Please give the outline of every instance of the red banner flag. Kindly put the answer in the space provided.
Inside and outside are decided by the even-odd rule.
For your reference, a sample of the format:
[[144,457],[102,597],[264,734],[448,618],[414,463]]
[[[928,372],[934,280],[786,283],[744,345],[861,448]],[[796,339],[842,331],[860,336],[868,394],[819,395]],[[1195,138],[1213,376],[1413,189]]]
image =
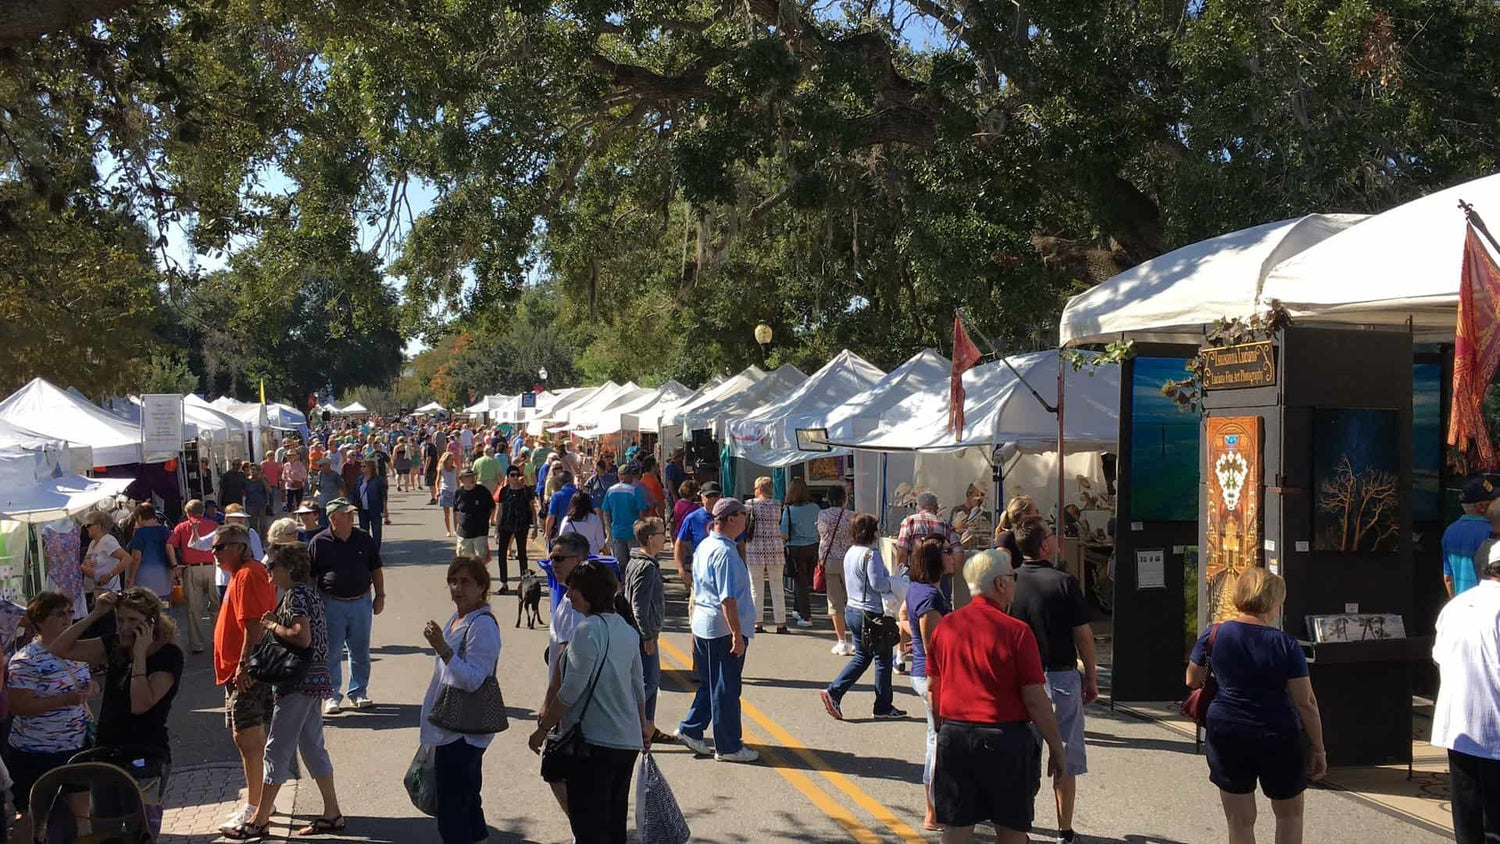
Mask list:
[[953,341],[952,367],[950,379],[950,409],[948,430],[955,432],[956,436],[962,437],[964,421],[964,406],[966,394],[962,384],[962,375],[982,358],[980,351],[970,339],[965,328],[961,315],[955,313]]
[[1483,412],[1485,394],[1500,362],[1500,269],[1490,256],[1471,221],[1468,226],[1463,258],[1458,315],[1456,327],[1451,411],[1448,444],[1468,452],[1471,442],[1478,457],[1476,468],[1493,469],[1496,465],[1496,456]]

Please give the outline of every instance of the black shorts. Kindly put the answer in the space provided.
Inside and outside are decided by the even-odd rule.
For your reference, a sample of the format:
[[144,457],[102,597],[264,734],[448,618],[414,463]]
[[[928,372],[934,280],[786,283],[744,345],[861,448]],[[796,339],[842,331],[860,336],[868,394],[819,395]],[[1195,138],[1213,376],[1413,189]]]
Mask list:
[[[13,781],[12,792],[15,808],[22,813],[29,812],[29,797],[33,786],[43,775],[68,763],[73,756],[83,751],[85,747],[81,746],[74,750],[58,752],[32,752],[13,747],[6,748],[6,765]],[[87,790],[79,787],[65,788],[62,793],[72,793]]]
[[1258,780],[1265,797],[1274,800],[1293,799],[1306,789],[1308,780],[1307,757],[1302,735],[1237,728],[1216,727],[1211,721],[1206,730],[1205,749],[1210,772],[1210,780],[1223,791],[1234,794],[1249,794],[1254,792]]
[[947,826],[966,827],[985,822],[1021,832],[1029,832],[1032,825],[1035,798],[1041,783],[1041,754],[1036,735],[1028,723],[1018,722],[1002,725],[985,725],[945,720],[938,733],[932,787],[936,821]]

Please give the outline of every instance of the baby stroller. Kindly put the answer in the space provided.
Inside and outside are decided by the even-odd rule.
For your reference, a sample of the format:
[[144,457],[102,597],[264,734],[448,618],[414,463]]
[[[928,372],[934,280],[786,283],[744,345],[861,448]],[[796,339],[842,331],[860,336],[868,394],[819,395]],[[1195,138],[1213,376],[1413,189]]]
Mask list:
[[[43,775],[32,788],[31,804],[35,821],[34,844],[137,844],[155,841],[162,823],[162,804],[170,766],[161,750],[146,747],[125,746],[93,748],[74,755],[68,763]],[[76,815],[68,798],[79,792],[88,794],[88,809]]]

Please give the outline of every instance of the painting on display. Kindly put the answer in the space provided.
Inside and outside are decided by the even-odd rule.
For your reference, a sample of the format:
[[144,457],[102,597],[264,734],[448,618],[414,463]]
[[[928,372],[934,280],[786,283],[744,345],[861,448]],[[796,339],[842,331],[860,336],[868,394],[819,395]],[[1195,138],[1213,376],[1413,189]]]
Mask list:
[[1444,450],[1441,411],[1442,401],[1441,366],[1437,364],[1415,364],[1413,368],[1413,456],[1412,505],[1414,521],[1438,521],[1442,515],[1440,481],[1440,473]]
[[1131,519],[1135,521],[1163,521],[1196,522],[1198,518],[1199,454],[1200,421],[1198,413],[1163,393],[1165,383],[1190,379],[1186,359],[1140,357],[1133,359],[1131,429]]
[[1315,643],[1397,639],[1406,638],[1403,618],[1398,614],[1364,613],[1317,615],[1307,617],[1308,627]]
[[826,481],[842,479],[843,473],[839,457],[824,457],[812,459],[808,461],[807,471],[809,480],[814,481]]
[[1399,547],[1401,505],[1399,414],[1393,410],[1367,409],[1319,409],[1314,414],[1314,550],[1332,552],[1393,552]]
[[1207,623],[1219,622],[1236,616],[1231,599],[1234,584],[1243,570],[1259,565],[1261,546],[1261,483],[1262,479],[1261,420],[1256,416],[1242,417],[1210,417],[1207,421],[1206,505],[1207,519],[1207,545],[1203,568],[1206,587]]

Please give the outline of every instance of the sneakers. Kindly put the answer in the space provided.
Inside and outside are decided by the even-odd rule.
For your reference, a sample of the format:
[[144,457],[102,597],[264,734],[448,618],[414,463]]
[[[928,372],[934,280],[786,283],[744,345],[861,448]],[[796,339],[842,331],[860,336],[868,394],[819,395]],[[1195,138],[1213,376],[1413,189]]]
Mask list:
[[835,642],[829,651],[835,655],[846,655],[844,649],[845,644],[844,640],[840,639]]
[[909,673],[908,665],[903,661],[899,661],[894,664],[894,669],[897,674],[905,675]]
[[341,706],[338,699],[331,698],[326,700],[323,706],[323,715],[328,716],[335,715],[341,712]]
[[839,702],[834,699],[827,689],[822,689],[819,693],[825,709],[829,715],[837,720],[843,720],[841,709]]
[[350,704],[353,709],[360,710],[365,710],[374,706],[373,701],[366,696],[358,696],[360,697],[350,696]]
[[759,753],[745,745],[740,750],[730,754],[721,754],[715,753],[714,757],[716,761],[727,762],[741,762],[746,763],[758,761]]
[[856,654],[856,648],[850,639],[842,640],[840,654],[844,656],[852,656]]
[[799,617],[796,622],[796,626],[800,628],[810,628],[814,626],[813,622],[807,619]]
[[1080,840],[1074,830],[1059,831],[1059,836],[1056,840],[1061,844],[1075,844]]
[[673,737],[687,747],[697,756],[706,756],[713,755],[713,752],[705,740],[698,738],[694,738],[681,732],[680,729],[673,733]]
[[893,708],[883,713],[874,713],[874,718],[878,720],[898,720],[907,718],[907,712],[893,707]]
[[257,812],[257,807],[247,803],[241,805],[227,817],[224,823],[218,828],[227,835],[237,830],[241,826],[249,823],[255,816]]

